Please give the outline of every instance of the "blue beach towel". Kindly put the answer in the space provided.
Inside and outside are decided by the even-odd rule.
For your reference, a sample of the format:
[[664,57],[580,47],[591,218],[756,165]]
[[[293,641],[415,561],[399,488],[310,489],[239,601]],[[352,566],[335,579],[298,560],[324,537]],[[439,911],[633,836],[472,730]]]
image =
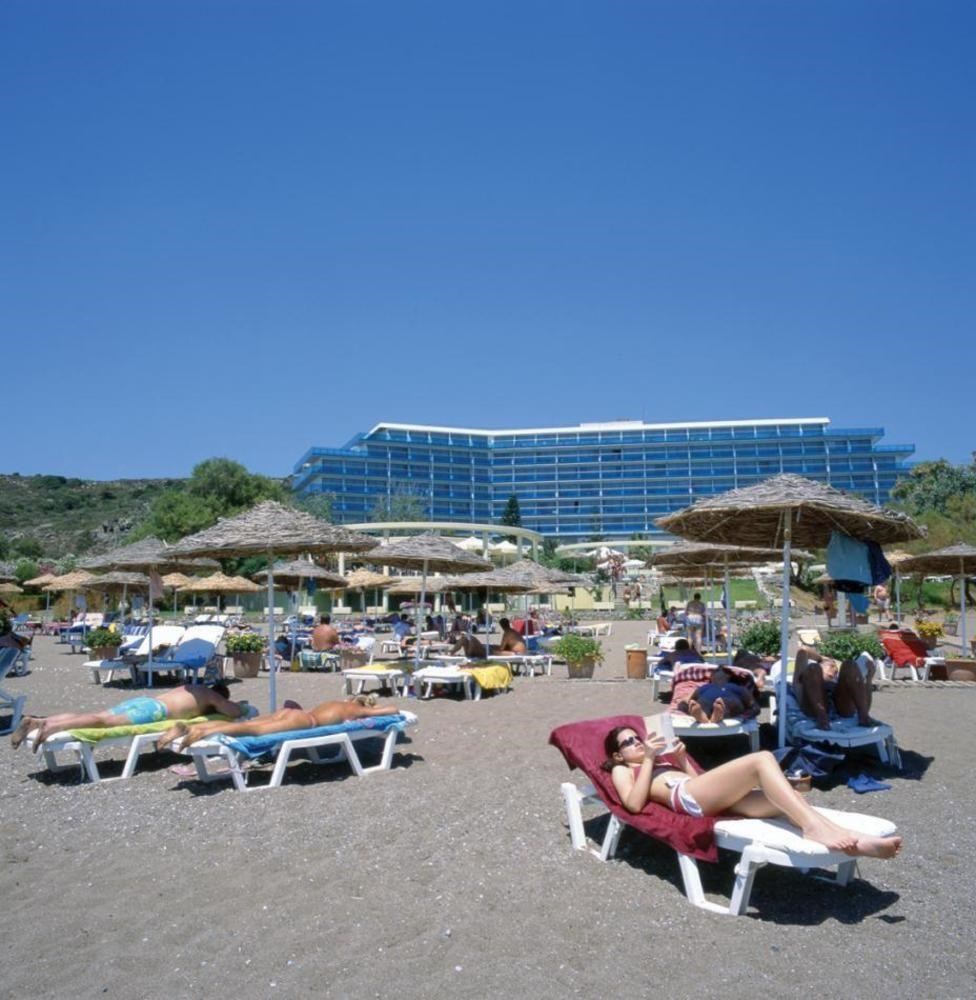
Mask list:
[[862,773],[855,777],[851,777],[847,783],[848,787],[857,793],[862,794],[873,791],[885,791],[890,790],[892,786],[887,783],[878,781],[866,774]]
[[283,743],[290,740],[304,739],[347,732],[369,730],[381,735],[394,728],[402,732],[409,726],[409,719],[401,714],[378,716],[332,725],[278,733],[262,736],[236,737],[225,734],[216,734],[213,738],[234,750],[242,756],[252,760],[267,756],[273,756]]

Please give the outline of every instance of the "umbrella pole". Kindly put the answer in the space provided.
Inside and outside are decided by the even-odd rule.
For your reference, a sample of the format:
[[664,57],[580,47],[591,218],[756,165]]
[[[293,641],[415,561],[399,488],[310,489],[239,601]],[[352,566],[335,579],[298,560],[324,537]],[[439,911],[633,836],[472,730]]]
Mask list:
[[147,659],[148,671],[148,687],[153,688],[153,594],[152,575],[155,571],[155,567],[151,567],[150,574],[150,582],[148,592],[148,613],[149,617],[148,642],[148,655]]
[[967,656],[967,648],[966,609],[966,576],[963,571],[964,563],[960,559],[960,609],[961,607],[960,620],[961,652],[961,656]]
[[269,675],[269,700],[271,713],[276,710],[276,659],[274,647],[274,591],[273,568],[273,555],[269,553],[268,584],[267,598],[268,602],[268,653]]
[[786,701],[788,680],[787,676],[788,662],[791,558],[791,512],[787,510],[784,534],[783,561],[783,579],[781,625],[781,668],[777,684],[778,746],[783,747],[786,743],[786,726],[787,706]]
[[127,584],[123,583],[122,597],[120,611],[120,626],[124,626],[125,610],[127,591]]
[[895,575],[896,603],[896,619],[900,628],[902,623],[901,618],[900,580],[900,574],[896,568]]
[[416,610],[416,616],[415,663],[415,667],[419,669],[420,663],[422,623],[422,617],[426,593],[426,584],[428,563],[427,559],[424,559],[422,570],[422,585],[421,589],[420,600]]
[[728,557],[726,554],[724,569],[725,606],[727,651],[727,661],[728,665],[732,665],[732,639],[731,606],[730,579],[728,561]]

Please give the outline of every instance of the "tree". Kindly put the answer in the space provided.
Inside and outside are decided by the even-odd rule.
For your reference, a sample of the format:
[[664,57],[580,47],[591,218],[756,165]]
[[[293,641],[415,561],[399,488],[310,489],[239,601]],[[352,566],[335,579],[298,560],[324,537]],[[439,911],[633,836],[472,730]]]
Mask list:
[[219,517],[232,516],[262,501],[272,499],[281,502],[286,501],[286,491],[282,484],[267,477],[251,473],[241,464],[227,458],[210,458],[195,466],[186,487],[186,492],[209,503]]
[[427,509],[423,496],[408,485],[400,484],[388,495],[382,495],[377,498],[370,513],[368,520],[376,522],[397,521],[421,521],[427,519]]
[[16,539],[12,546],[13,553],[27,559],[35,560],[41,557],[42,553],[42,547],[40,542],[32,536],[28,535],[24,535]]
[[14,573],[18,583],[22,585],[24,581],[37,577],[40,573],[37,563],[30,559],[22,558],[15,564]]
[[949,513],[950,498],[974,494],[976,490],[976,466],[954,466],[944,459],[933,462],[921,463],[913,468],[908,477],[897,484],[892,493],[893,498],[911,514],[918,515],[931,511],[944,515]]
[[[500,521],[502,525],[513,527],[520,527],[522,523],[519,503],[516,495],[513,493],[508,499],[506,506],[501,516]],[[515,535],[507,536],[509,541],[514,542],[516,537]]]
[[165,541],[172,542],[213,525],[218,517],[213,506],[206,500],[198,496],[193,496],[178,490],[168,491],[157,499],[148,518],[138,530],[129,535],[128,541],[135,541],[148,536],[155,536]]
[[303,494],[295,498],[294,503],[296,507],[328,522],[333,522],[335,494],[331,493],[314,493],[312,494]]

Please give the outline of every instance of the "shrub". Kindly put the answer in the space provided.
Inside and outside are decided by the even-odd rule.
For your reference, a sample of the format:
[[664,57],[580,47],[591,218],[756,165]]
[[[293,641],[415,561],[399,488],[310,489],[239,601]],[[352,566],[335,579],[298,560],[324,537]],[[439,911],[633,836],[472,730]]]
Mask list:
[[552,649],[555,655],[569,663],[580,663],[586,659],[592,659],[596,662],[602,662],[604,655],[601,644],[594,639],[572,634],[561,636],[553,645]]
[[762,621],[753,623],[745,628],[742,633],[738,644],[740,648],[762,655],[778,655],[780,651],[781,639],[779,622]]
[[928,619],[920,618],[916,618],[915,627],[915,632],[922,638],[928,640],[934,640],[942,637],[944,633],[942,625],[939,623]]
[[883,658],[885,654],[881,642],[875,634],[855,632],[837,632],[825,636],[818,645],[819,651],[825,656],[841,661],[848,659],[855,659],[861,652],[868,652],[872,657]]
[[265,637],[253,631],[229,635],[226,640],[226,649],[228,653],[240,653],[263,652],[266,648]]
[[89,632],[86,637],[90,649],[94,649],[110,647],[115,649],[121,645],[123,640],[121,634],[110,629],[102,628],[98,628]]

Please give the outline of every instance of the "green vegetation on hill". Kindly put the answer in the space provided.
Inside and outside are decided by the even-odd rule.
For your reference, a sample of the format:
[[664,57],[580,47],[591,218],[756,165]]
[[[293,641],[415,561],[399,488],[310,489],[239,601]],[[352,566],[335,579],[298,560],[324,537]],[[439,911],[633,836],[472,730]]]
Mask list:
[[109,547],[147,517],[157,499],[167,491],[179,487],[181,481],[168,479],[101,481],[84,480],[54,475],[21,476],[0,474],[0,558],[59,558],[69,553],[80,554]]

